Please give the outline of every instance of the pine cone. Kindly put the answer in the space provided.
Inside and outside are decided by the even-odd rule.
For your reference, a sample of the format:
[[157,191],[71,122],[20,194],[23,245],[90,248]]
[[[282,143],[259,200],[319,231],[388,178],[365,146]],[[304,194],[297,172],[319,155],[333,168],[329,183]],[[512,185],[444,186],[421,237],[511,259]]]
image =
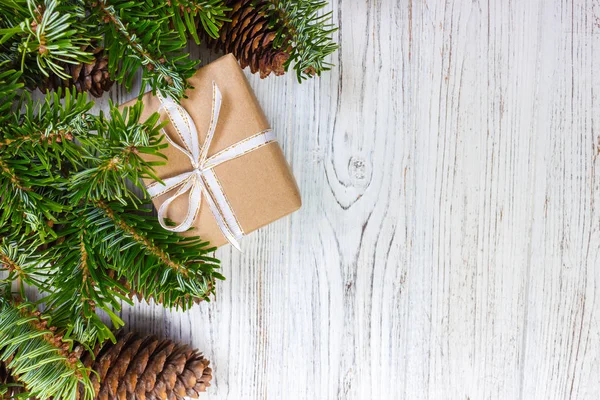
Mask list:
[[[269,21],[263,12],[257,11],[267,3],[263,1],[247,0],[225,0],[225,4],[231,9],[226,16],[232,22],[225,22],[221,29],[219,38],[215,39],[205,36],[209,45],[214,49],[218,49],[225,53],[232,53],[238,60],[243,68],[250,67],[252,73],[259,72],[262,79],[273,73],[280,75],[285,73],[284,65],[289,58],[291,47],[286,43],[277,48],[273,47],[276,34],[276,29],[269,27]],[[204,31],[200,26],[199,31]]]
[[70,88],[75,85],[77,92],[88,92],[95,97],[100,97],[113,86],[113,82],[110,78],[108,70],[108,59],[104,54],[104,49],[100,47],[93,48],[89,47],[85,50],[94,54],[94,61],[88,64],[83,63],[77,64],[71,64],[63,63],[64,71],[72,77],[64,80],[51,72],[49,77],[47,77],[36,86],[43,92],[47,90],[55,90],[60,87],[65,88]]
[[98,375],[92,373],[91,378],[98,400],[120,399],[155,400],[167,400],[181,399],[185,397],[198,398],[200,392],[204,392],[209,385],[212,377],[209,361],[198,352],[186,344],[177,344],[168,339],[160,340],[153,336],[144,337],[134,333],[127,333],[118,335],[116,344],[109,342],[99,351],[95,360],[89,353],[82,360],[86,367],[91,367]]

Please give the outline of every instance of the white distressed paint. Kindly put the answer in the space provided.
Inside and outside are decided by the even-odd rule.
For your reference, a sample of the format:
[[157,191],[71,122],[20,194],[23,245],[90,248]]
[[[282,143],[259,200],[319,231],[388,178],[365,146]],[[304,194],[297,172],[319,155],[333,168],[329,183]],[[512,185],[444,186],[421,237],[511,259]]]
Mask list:
[[[292,75],[263,81],[249,77],[292,166],[304,198],[303,210],[244,239],[242,255],[227,248],[218,251],[227,281],[219,284],[216,301],[203,304],[186,313],[170,312],[154,306],[127,307],[122,314],[129,327],[189,342],[205,351],[214,364],[215,380],[204,399],[536,399],[600,399],[600,73],[600,2],[544,0],[507,1],[337,0],[333,6],[342,48],[332,59],[338,66],[322,78],[298,85]],[[119,103],[134,97],[116,88],[97,104],[106,109],[108,96]]]

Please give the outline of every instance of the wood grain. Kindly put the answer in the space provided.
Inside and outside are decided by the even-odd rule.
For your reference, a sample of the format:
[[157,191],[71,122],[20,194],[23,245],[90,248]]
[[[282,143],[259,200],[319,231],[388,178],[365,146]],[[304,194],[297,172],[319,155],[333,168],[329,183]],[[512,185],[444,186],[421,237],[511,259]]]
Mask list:
[[[299,85],[292,75],[263,81],[248,75],[292,166],[304,198],[303,210],[244,239],[242,255],[227,248],[218,251],[227,280],[219,285],[216,300],[199,306],[187,313],[170,312],[154,306],[141,305],[122,311],[129,327],[187,341],[204,350],[215,366],[215,382],[205,399],[599,399],[600,393],[600,73],[600,1],[542,0],[512,1],[338,0],[332,2],[341,48],[332,61],[338,66],[324,77]],[[106,109],[108,97],[119,104],[135,96],[116,88],[97,105]]]

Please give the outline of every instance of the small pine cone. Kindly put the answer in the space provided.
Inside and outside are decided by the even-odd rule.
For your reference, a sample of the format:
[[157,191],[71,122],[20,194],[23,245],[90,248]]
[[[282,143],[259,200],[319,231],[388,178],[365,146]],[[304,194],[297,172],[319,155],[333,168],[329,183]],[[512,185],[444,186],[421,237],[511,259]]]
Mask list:
[[143,337],[135,333],[119,334],[116,343],[109,342],[98,352],[95,360],[89,355],[82,358],[82,362],[98,373],[90,376],[98,400],[127,399],[148,400],[170,400],[181,399],[185,397],[198,398],[200,392],[204,392],[209,385],[212,378],[212,370],[208,367],[210,362],[198,352],[186,344],[178,344],[168,339],[160,340],[153,336]]
[[110,78],[108,70],[108,59],[105,55],[102,47],[93,48],[89,47],[85,50],[94,54],[94,60],[88,64],[83,63],[75,64],[62,63],[65,71],[71,78],[64,80],[58,77],[57,75],[50,72],[50,76],[38,84],[38,88],[43,92],[47,90],[55,90],[60,87],[68,89],[75,86],[78,93],[88,92],[95,97],[100,97],[113,86],[113,82]]
[[[289,59],[291,47],[286,43],[275,49],[274,42],[276,35],[276,29],[269,26],[269,19],[259,9],[267,3],[263,1],[249,0],[225,0],[225,4],[232,9],[226,15],[232,22],[225,22],[221,29],[219,38],[215,39],[205,36],[210,46],[225,53],[232,53],[238,60],[243,68],[250,67],[252,73],[260,72],[261,79],[273,73],[282,76],[285,72],[285,63]],[[200,26],[199,30],[204,30]]]

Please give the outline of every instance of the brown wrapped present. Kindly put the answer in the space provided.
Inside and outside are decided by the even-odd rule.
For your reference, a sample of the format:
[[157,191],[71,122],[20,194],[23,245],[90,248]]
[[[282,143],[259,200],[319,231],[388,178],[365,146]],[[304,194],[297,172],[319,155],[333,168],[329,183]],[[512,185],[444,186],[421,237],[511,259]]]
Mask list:
[[[164,185],[150,180],[145,181],[164,228],[190,236],[198,236],[216,246],[221,246],[229,241],[237,247],[238,240],[243,236],[301,208],[301,199],[296,182],[258,102],[235,58],[227,55],[197,71],[190,81],[194,89],[188,91],[180,106],[169,99],[163,99],[146,92],[142,99],[145,104],[142,121],[158,110],[163,118],[171,121],[164,130],[170,145],[161,152],[169,158],[166,164],[155,168]],[[178,227],[167,226],[164,222],[165,217],[174,222]],[[154,156],[145,156],[148,161],[159,160]]]

